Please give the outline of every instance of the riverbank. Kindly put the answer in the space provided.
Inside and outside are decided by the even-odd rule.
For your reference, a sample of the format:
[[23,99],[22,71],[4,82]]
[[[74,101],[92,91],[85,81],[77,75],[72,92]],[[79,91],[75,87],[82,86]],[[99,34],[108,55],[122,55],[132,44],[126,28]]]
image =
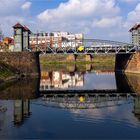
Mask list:
[[40,64],[43,65],[49,65],[47,64],[51,65],[49,64],[54,65],[69,64],[83,65],[84,64],[91,64],[95,67],[100,67],[98,66],[105,67],[114,67],[115,65],[115,55],[105,55],[107,54],[100,55],[102,54],[98,55],[92,55],[91,58],[92,58],[91,61],[87,61],[85,58],[85,54],[81,55],[77,55],[75,58],[75,61],[70,61],[66,58],[68,58],[68,55],[66,54],[63,55],[59,54],[55,55],[49,54],[45,55],[40,56]]
[[9,83],[14,81],[20,78],[22,76],[19,74],[18,73],[14,68],[9,65],[6,64],[2,62],[0,62],[0,85],[2,85],[4,83],[8,83],[9,85]]
[[96,66],[93,64],[44,64],[46,65],[41,65],[41,72],[44,71],[50,72],[55,71],[71,72],[77,71],[82,72],[94,70],[95,71],[114,71],[114,66],[110,65],[112,66],[107,65],[109,66],[104,66],[96,65]]

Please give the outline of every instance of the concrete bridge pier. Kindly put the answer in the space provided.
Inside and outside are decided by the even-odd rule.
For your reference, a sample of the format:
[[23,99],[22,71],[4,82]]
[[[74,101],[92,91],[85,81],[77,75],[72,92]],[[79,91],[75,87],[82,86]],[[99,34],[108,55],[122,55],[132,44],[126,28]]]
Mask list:
[[135,52],[137,53],[129,54],[118,54],[116,55],[115,66],[115,71],[118,72],[133,73],[140,73],[140,51]]
[[67,61],[71,62],[75,62],[76,58],[76,55],[74,54],[69,54],[66,59]]
[[91,62],[92,60],[92,55],[90,54],[86,54],[85,59],[86,62]]
[[[83,61],[90,62],[92,61],[92,55],[90,54],[85,54],[87,55],[83,54],[82,55],[78,54],[80,55],[76,54],[78,55],[72,54],[68,54],[67,58],[65,59],[68,61],[73,61],[73,62],[81,60]],[[82,60],[81,58],[82,56]]]

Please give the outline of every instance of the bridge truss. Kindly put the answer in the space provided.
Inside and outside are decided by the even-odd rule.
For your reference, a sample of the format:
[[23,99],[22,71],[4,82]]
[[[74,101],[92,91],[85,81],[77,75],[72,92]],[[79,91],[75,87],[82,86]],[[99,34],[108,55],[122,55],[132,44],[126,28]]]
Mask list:
[[[127,104],[132,102],[134,98],[131,94],[107,94],[103,95],[95,94],[93,95],[87,94],[80,96],[77,94],[73,95],[69,94],[48,94],[50,95],[45,94],[42,98],[42,102],[43,100],[44,102],[42,105],[49,107],[48,106],[56,108],[67,109],[93,109],[109,107],[118,106],[127,103]],[[83,101],[80,101],[81,96],[83,99]]]
[[134,53],[138,50],[140,50],[140,48],[139,46],[135,46],[131,44],[119,42],[106,40],[92,39],[85,39],[83,40],[65,41],[58,45],[58,42],[54,43],[53,46],[49,43],[45,44],[40,45],[42,44],[35,45],[35,50],[38,51],[39,51],[44,54],[50,53],[57,54],[84,54],[106,54],[110,53],[110,54],[127,53]]

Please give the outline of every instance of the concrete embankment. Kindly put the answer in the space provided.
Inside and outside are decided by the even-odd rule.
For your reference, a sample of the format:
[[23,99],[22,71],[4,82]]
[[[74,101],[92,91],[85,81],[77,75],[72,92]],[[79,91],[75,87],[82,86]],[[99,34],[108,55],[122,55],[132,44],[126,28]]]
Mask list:
[[137,52],[133,54],[117,54],[116,57],[115,68],[116,72],[132,73],[135,73],[140,74],[140,51]]

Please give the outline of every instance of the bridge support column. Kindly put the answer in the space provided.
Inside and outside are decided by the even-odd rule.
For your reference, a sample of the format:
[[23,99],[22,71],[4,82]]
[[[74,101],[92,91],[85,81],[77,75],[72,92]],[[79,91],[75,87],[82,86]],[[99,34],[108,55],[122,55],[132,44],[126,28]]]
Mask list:
[[71,62],[76,60],[76,56],[73,54],[69,54],[66,59],[66,60]]
[[68,72],[74,72],[76,69],[76,65],[74,64],[70,65],[67,65],[67,68]]
[[88,54],[85,56],[85,60],[88,62],[92,61],[92,55]]
[[90,64],[86,64],[86,71],[90,71],[92,67],[92,65]]
[[118,54],[116,55],[115,70],[116,71],[124,72],[129,73],[140,73],[140,51],[137,52],[133,54]]

